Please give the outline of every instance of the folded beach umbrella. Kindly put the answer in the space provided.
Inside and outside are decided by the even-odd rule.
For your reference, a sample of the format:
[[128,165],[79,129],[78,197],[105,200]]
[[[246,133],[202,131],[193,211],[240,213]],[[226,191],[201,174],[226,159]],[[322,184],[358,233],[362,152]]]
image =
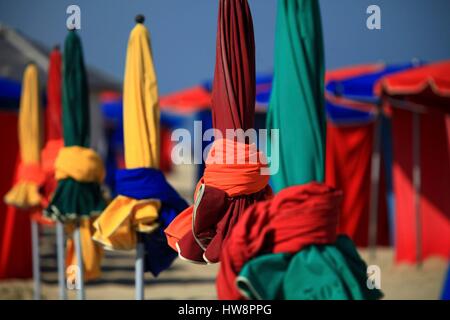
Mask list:
[[[0,258],[1,269],[5,270],[11,275],[21,276],[28,273],[29,268],[27,263],[32,256],[34,287],[33,293],[35,299],[40,299],[40,287],[38,241],[38,221],[41,217],[41,210],[44,200],[40,190],[45,179],[41,166],[42,128],[42,122],[39,98],[38,70],[35,64],[31,63],[25,69],[23,78],[19,114],[18,129],[20,161],[15,174],[15,183],[11,190],[4,196],[5,203],[11,206],[7,209],[5,225],[9,226],[2,235],[5,252]],[[13,247],[12,240],[20,244],[20,253],[10,251]],[[20,227],[30,226],[30,218],[31,214],[31,241],[29,242],[30,233],[28,228],[24,230]],[[26,264],[21,266],[14,266],[19,261]],[[30,255],[29,247],[27,243],[32,243],[32,249]],[[7,269],[13,266],[17,269],[11,272]],[[15,258],[10,258],[12,253]]]
[[267,120],[267,128],[279,130],[280,143],[279,170],[271,176],[271,183],[275,193],[288,186],[306,183],[312,181],[324,182],[325,143],[326,123],[324,100],[324,77],[325,71],[321,21],[319,7],[317,1],[296,1],[279,1],[278,8],[274,77],[271,97]]
[[224,247],[217,281],[218,299],[261,299],[265,300],[282,299],[321,300],[342,299],[378,299],[382,293],[378,290],[370,290],[367,286],[367,266],[360,258],[352,241],[345,236],[337,236],[337,224],[342,192],[320,183],[313,182],[307,184],[285,188],[276,195],[273,199],[261,202],[247,209],[233,230],[231,237]]
[[18,170],[18,181],[9,192],[5,195],[4,200],[7,204],[23,209],[35,208],[41,205],[43,199],[39,189],[44,181],[44,176],[41,165],[42,132],[41,113],[39,103],[38,71],[36,65],[30,63],[25,70],[23,80],[19,114],[19,133],[20,155],[21,160]]
[[[203,177],[197,185],[194,204],[178,216],[165,231],[170,245],[177,251],[182,259],[198,263],[218,263],[223,244],[227,239],[232,229],[246,208],[256,202],[268,198],[271,194],[267,175],[261,175],[261,169],[265,166],[262,160],[263,155],[257,149],[256,144],[247,144],[226,135],[227,129],[233,130],[240,129],[246,130],[253,128],[255,109],[255,48],[252,18],[247,0],[220,0],[217,39],[216,63],[212,94],[212,112],[213,126],[216,130],[215,140],[209,152]],[[229,155],[233,161],[226,161]]]
[[[371,294],[367,288],[366,264],[359,258],[353,243],[349,238],[337,238],[337,224],[342,192],[323,184],[325,163],[325,124],[323,51],[319,2],[300,0],[279,0],[278,5],[278,14],[276,40],[276,64],[274,78],[274,89],[270,106],[268,123],[271,128],[280,129],[281,148],[280,167],[284,173],[274,179],[275,187],[282,189],[274,198],[251,206],[241,215],[222,251],[221,264],[217,281],[217,290],[219,299],[378,299],[382,294],[377,290]],[[293,167],[286,160],[294,161]],[[292,142],[288,149],[286,142]]]
[[[68,226],[67,230],[70,234],[74,227],[79,227],[81,239],[85,280],[96,278],[100,275],[100,262],[102,254],[101,247],[97,246],[91,239],[92,235],[92,225],[90,219],[100,213],[106,205],[101,190],[100,185],[104,178],[105,172],[101,158],[95,151],[89,148],[90,143],[89,98],[87,79],[82,50],[81,40],[75,30],[70,30],[66,38],[65,43],[63,65],[63,95],[62,114],[64,146],[59,152],[55,162],[55,178],[59,181],[54,195],[45,212],[47,216],[62,221]],[[72,240],[69,238],[67,259],[69,264],[74,264],[74,258],[71,253],[75,250]]]
[[58,154],[59,150],[63,147],[64,143],[62,133],[62,56],[58,47],[55,47],[50,54],[47,85],[47,106],[45,112],[45,117],[44,121],[45,129],[45,143],[41,153],[42,161],[42,168],[45,174],[44,195],[47,199],[51,197],[57,186],[57,182],[54,176],[54,163]]
[[151,272],[156,276],[162,271],[170,266],[176,255],[167,244],[163,230],[173,219],[180,212],[186,208],[187,204],[169,184],[160,170],[160,141],[159,126],[160,116],[157,81],[153,62],[148,29],[144,26],[142,17],[138,16],[136,25],[130,34],[128,45],[125,71],[123,105],[124,145],[125,153],[125,169],[117,169],[115,179],[116,191],[118,195],[103,212],[94,224],[96,231],[93,238],[107,248],[115,250],[135,250],[138,243],[143,243],[145,248],[145,269]]
[[[62,56],[58,46],[55,46],[49,57],[49,61],[47,87],[47,106],[45,112],[45,144],[41,154],[42,160],[42,166],[45,176],[45,182],[43,188],[43,192],[46,202],[52,198],[58,184],[55,178],[55,169],[54,164],[60,149],[64,146],[64,142],[62,134]],[[57,260],[59,289],[59,298],[62,300],[66,299],[66,287],[64,249],[65,242],[64,237],[64,227],[62,221],[56,221]]]
[[34,298],[39,300],[40,296],[39,253],[38,246],[39,233],[38,222],[42,217],[41,209],[45,202],[45,200],[41,193],[41,188],[45,181],[45,176],[41,166],[42,129],[42,120],[39,99],[38,68],[32,63],[27,66],[24,75],[20,104],[19,115],[19,129],[20,161],[19,166],[16,173],[17,181],[11,190],[5,195],[4,199],[6,203],[31,214],[32,220],[31,226],[32,234],[33,273],[34,283]]

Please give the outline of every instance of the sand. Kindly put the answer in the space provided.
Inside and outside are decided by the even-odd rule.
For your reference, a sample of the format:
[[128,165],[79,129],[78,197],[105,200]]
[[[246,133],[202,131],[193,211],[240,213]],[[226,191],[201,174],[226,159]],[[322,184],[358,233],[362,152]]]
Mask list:
[[[393,261],[393,250],[386,248],[378,248],[376,260],[370,261],[366,250],[359,250],[369,264],[377,264],[381,270],[381,287],[385,295],[385,299],[438,299],[444,279],[447,263],[444,259],[436,258],[427,259],[420,269],[413,265],[396,265]],[[215,286],[215,279],[218,269],[218,265],[207,266],[195,265],[177,259],[171,268],[163,273],[156,279],[147,273],[145,280],[145,299],[216,299]],[[115,299],[134,299],[134,252],[106,252],[102,265],[103,273],[101,279],[86,285],[86,293],[87,299],[98,299],[102,300]],[[56,266],[56,258],[54,254],[53,232],[47,231],[43,239],[50,245],[42,246],[42,260],[43,299],[58,299],[58,292]],[[0,282],[0,299],[32,299],[32,280],[9,280]],[[68,291],[69,299],[75,299],[75,291]]]
[[[428,258],[421,267],[403,264],[399,265],[394,263],[394,252],[392,248],[378,248],[376,259],[370,260],[367,250],[360,250],[362,257],[370,264],[378,265],[381,270],[381,288],[385,295],[385,299],[439,299],[448,261],[438,258]],[[218,265],[207,266],[195,265],[177,259],[171,268],[163,273],[156,279],[150,275],[146,275],[145,282],[145,299],[216,299],[215,284],[215,279],[218,269]],[[101,279],[86,285],[86,293],[87,299],[134,299],[134,252],[106,252],[102,265],[103,273]],[[54,228],[42,228],[41,247],[42,281],[42,291],[43,299],[58,299]],[[192,201],[192,190],[194,186],[195,174],[192,166],[177,166],[173,173],[169,176],[169,180],[173,185],[188,201]],[[33,285],[31,280],[8,280],[0,282],[0,299],[32,299]],[[68,291],[69,298],[75,299],[75,291]]]

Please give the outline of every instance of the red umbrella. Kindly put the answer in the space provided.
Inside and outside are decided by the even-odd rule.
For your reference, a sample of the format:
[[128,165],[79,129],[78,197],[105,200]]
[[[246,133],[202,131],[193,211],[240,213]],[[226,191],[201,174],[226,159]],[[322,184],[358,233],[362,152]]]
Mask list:
[[253,25],[251,14],[247,1],[229,0],[220,0],[216,50],[216,62],[212,93],[213,127],[225,133],[225,129],[236,129],[241,128],[245,130],[253,127],[254,122],[256,86],[255,73],[255,49]]
[[[197,187],[195,197],[195,204],[179,215],[165,231],[170,245],[179,252],[180,257],[186,260],[199,263],[218,263],[222,245],[227,239],[232,229],[245,209],[256,202],[271,197],[271,189],[267,185],[269,176],[261,175],[260,170],[264,165],[259,161],[253,164],[247,162],[250,158],[255,157],[260,161],[262,155],[257,151],[256,146],[217,137],[206,161],[205,173]],[[217,39],[216,62],[212,96],[212,115],[214,128],[225,136],[227,129],[250,129],[254,126],[256,84],[255,79],[255,50],[253,26],[250,10],[246,0],[220,0]],[[246,164],[222,164],[212,163],[211,158],[224,160],[229,149],[238,153],[234,159],[244,160]]]
[[205,109],[209,109],[211,105],[211,94],[204,88],[200,86],[196,86],[185,90],[161,97],[160,101],[160,105],[161,109],[165,109],[181,113],[188,112],[196,111]]
[[379,94],[383,90],[390,95],[400,95],[427,96],[450,97],[450,60],[432,64],[398,73],[384,78],[377,84],[375,91]]
[[450,62],[449,60],[401,72],[384,78],[377,84],[376,92],[383,95],[385,104],[392,107],[393,151],[394,158],[393,173],[395,199],[396,228],[395,232],[396,256],[397,261],[420,262],[428,256],[437,255],[448,258],[450,250],[450,199],[447,194],[450,186]]
[[61,109],[62,99],[61,81],[62,71],[62,56],[57,46],[50,54],[47,87],[47,107],[45,111],[45,145],[42,151],[42,166],[46,176],[46,180],[44,186],[44,193],[46,198],[50,198],[58,183],[54,177],[54,163],[60,149],[64,144],[62,137],[62,113]]

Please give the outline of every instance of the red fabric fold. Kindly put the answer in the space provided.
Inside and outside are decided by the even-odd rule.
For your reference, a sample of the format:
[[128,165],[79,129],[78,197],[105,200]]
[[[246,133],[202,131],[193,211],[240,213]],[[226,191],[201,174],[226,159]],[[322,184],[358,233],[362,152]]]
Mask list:
[[235,286],[235,279],[246,262],[259,255],[266,253],[294,253],[311,244],[323,244],[332,243],[336,241],[339,209],[342,193],[323,184],[313,182],[303,185],[290,187],[281,191],[271,200],[260,202],[249,208],[241,216],[239,221],[235,226],[230,237],[223,248],[219,273],[217,279],[217,289],[219,299],[243,299]]
[[[185,259],[194,262],[203,263],[207,262],[212,263],[219,261],[221,249],[233,228],[246,208],[261,200],[265,200],[271,196],[271,189],[267,185],[268,176],[262,178],[259,174],[260,167],[242,166],[237,163],[216,166],[207,163],[203,184],[201,200],[197,205],[180,214],[165,231],[170,245],[176,246],[180,256]],[[256,86],[255,73],[255,49],[253,23],[247,0],[219,0],[219,9],[216,53],[216,62],[212,93],[212,111],[213,127],[223,135],[215,139],[223,138],[234,141],[234,137],[227,136],[227,129],[241,129],[246,130],[254,127]],[[198,198],[198,187],[195,198]]]

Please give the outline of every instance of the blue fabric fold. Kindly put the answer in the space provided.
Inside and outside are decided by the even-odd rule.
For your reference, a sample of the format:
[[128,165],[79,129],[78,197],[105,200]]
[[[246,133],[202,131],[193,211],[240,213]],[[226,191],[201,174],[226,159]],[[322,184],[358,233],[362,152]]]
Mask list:
[[163,174],[160,170],[151,168],[138,168],[136,169],[120,169],[116,171],[116,189],[118,194],[139,200],[148,199],[157,199],[161,201],[161,206],[158,219],[159,225],[158,229],[149,234],[143,233],[139,233],[139,238],[144,242],[145,250],[145,272],[149,271],[156,277],[161,272],[170,267],[172,263],[177,256],[176,252],[168,246],[164,230],[173,220],[179,213],[188,207],[187,203],[166,180]]
[[450,263],[449,263],[447,271],[446,279],[444,281],[444,285],[442,290],[441,299],[442,300],[450,300]]

